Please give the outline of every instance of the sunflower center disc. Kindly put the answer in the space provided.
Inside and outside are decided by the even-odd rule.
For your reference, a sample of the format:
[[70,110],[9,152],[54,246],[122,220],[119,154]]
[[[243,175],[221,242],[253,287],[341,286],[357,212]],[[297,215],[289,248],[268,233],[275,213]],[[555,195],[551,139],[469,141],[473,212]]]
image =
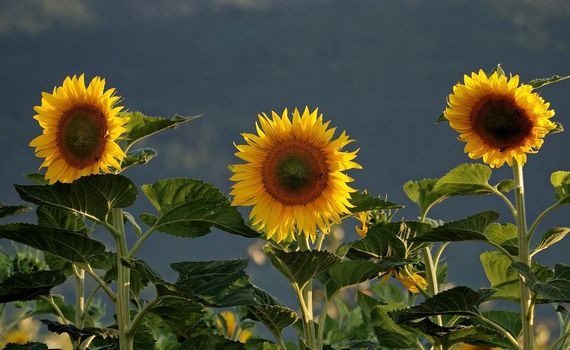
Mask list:
[[486,143],[490,146],[501,150],[502,151],[509,148],[520,146],[532,132],[532,122],[524,112],[518,108],[515,102],[509,99],[498,98],[486,98],[478,105],[481,107],[474,109],[475,127]]
[[276,146],[268,155],[266,160],[263,165],[263,183],[268,193],[278,201],[285,205],[302,205],[310,203],[318,197],[326,187],[328,176],[328,170],[325,156],[319,149],[314,146],[298,141],[290,141]]
[[90,106],[79,106],[65,112],[58,125],[57,140],[58,146],[67,162],[74,167],[82,169],[98,161],[104,150],[107,129],[106,127],[105,118],[100,111]]

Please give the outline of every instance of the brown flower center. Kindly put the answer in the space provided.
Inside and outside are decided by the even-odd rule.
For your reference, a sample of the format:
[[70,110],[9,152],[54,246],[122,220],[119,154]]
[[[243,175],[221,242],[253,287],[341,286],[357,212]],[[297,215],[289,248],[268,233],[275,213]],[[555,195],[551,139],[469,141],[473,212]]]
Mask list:
[[276,145],[268,153],[267,157],[262,166],[262,172],[263,184],[268,193],[276,200],[284,205],[291,206],[308,204],[317,198],[327,186],[328,176],[328,168],[325,154],[316,147],[299,140],[289,140]]
[[479,134],[485,143],[489,146],[501,151],[522,145],[525,141],[532,133],[533,123],[525,111],[519,108],[513,99],[500,96],[488,96],[484,98],[472,109],[471,116],[475,131]]
[[79,105],[63,113],[57,128],[57,143],[60,151],[68,164],[76,168],[81,169],[91,165],[99,160],[105,148],[107,136],[107,127],[105,118],[101,111],[92,106],[86,105]]

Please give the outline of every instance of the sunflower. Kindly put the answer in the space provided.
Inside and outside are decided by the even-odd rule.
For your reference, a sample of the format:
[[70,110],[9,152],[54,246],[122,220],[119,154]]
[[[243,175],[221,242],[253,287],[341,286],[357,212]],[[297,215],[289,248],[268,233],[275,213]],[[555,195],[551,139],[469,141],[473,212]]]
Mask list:
[[344,152],[342,148],[352,142],[344,131],[338,138],[333,139],[335,128],[329,128],[329,122],[324,122],[317,109],[311,112],[306,107],[302,114],[295,108],[290,120],[286,108],[280,116],[272,111],[272,119],[263,113],[256,124],[257,134],[242,133],[247,145],[236,145],[238,151],[235,155],[248,163],[231,166],[234,175],[230,179],[235,182],[230,193],[234,196],[232,205],[253,206],[250,215],[253,224],[266,233],[266,238],[279,242],[285,239],[292,239],[294,231],[308,235],[314,243],[317,227],[325,234],[332,223],[339,223],[341,215],[350,213],[348,208],[353,207],[349,201],[350,193],[356,191],[347,185],[354,180],[346,175],[344,170],[362,167],[353,161],[358,151]]
[[51,94],[43,92],[41,105],[33,108],[38,114],[34,116],[43,129],[43,133],[30,142],[30,146],[35,148],[35,156],[45,159],[39,168],[47,167],[45,177],[51,185],[57,181],[64,182],[71,182],[83,176],[98,173],[102,171],[108,173],[112,168],[116,170],[120,169],[120,164],[125,154],[116,142],[122,133],[127,130],[124,126],[128,119],[117,116],[123,107],[115,106],[119,99],[118,96],[113,95],[114,89],[105,90],[105,80],[95,76],[86,88],[84,80],[84,75],[65,78],[62,87],[56,87]]
[[502,74],[495,72],[488,76],[481,70],[477,73],[472,73],[471,77],[464,75],[464,83],[457,83],[448,98],[448,106],[444,113],[453,129],[460,133],[459,140],[466,142],[465,151],[473,159],[483,158],[483,161],[493,167],[500,167],[506,162],[511,167],[514,159],[521,165],[525,163],[527,158],[526,153],[536,153],[543,143],[545,135],[555,128],[555,124],[549,120],[556,113],[549,109],[549,104],[536,93],[532,92],[532,86],[524,84],[519,86],[519,75],[508,78]]
[[238,341],[242,343],[246,343],[250,339],[253,334],[251,329],[246,328],[242,328],[241,319],[238,318],[234,312],[230,311],[222,311],[217,316],[216,323],[216,327],[219,333],[226,336],[230,339]]

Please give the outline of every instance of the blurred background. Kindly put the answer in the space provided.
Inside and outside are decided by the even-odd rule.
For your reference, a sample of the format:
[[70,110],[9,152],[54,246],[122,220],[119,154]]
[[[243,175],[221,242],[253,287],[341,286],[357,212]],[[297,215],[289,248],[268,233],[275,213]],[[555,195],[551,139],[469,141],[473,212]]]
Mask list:
[[[236,163],[234,143],[242,143],[240,132],[253,132],[257,113],[303,106],[316,107],[340,130],[347,130],[361,150],[357,161],[365,167],[350,174],[357,179],[355,186],[407,206],[396,214],[397,218],[417,219],[417,211],[401,189],[406,180],[440,176],[460,163],[469,162],[455,133],[446,123],[435,125],[453,85],[463,79],[463,74],[482,68],[488,71],[501,62],[506,73],[520,74],[522,81],[570,73],[570,2],[562,0],[447,0],[437,1],[351,0],[191,0],[97,1],[81,0],[4,0],[0,1],[0,202],[10,204],[21,203],[11,183],[28,183],[22,174],[36,171],[41,162],[26,144],[42,131],[33,117],[33,106],[40,104],[42,91],[50,91],[68,75],[85,73],[87,80],[98,74],[107,79],[107,87],[116,87],[125,107],[156,116],[206,114],[201,119],[146,141],[145,146],[157,149],[160,155],[146,166],[129,169],[126,174],[139,185],[170,177],[200,178],[230,193],[228,164]],[[199,239],[181,239],[157,233],[142,248],[139,255],[170,281],[177,277],[167,266],[174,261],[223,259],[248,256],[247,249],[255,241],[216,231]],[[527,206],[531,219],[554,201],[549,179],[552,171],[570,168],[570,135],[562,133],[548,137],[539,155],[530,155],[526,168]],[[455,283],[477,288],[489,286],[479,262],[479,254],[487,248],[475,243],[456,243],[448,247],[449,279]],[[499,199],[483,197],[452,199],[431,211],[433,219],[453,220],[490,208],[501,212],[503,222],[510,220]],[[249,269],[252,281],[289,304],[295,305],[293,293],[271,266],[251,263]],[[541,88],[540,93],[557,112],[555,119],[570,127],[570,81]],[[569,263],[569,240],[536,257],[542,264]],[[569,207],[553,213],[539,231],[569,223]],[[153,210],[141,194],[133,213]],[[493,184],[510,175],[506,166],[494,172]],[[346,240],[357,239],[352,222],[344,227]],[[555,321],[553,313],[539,307],[539,319]],[[3,250],[9,244],[0,240]]]

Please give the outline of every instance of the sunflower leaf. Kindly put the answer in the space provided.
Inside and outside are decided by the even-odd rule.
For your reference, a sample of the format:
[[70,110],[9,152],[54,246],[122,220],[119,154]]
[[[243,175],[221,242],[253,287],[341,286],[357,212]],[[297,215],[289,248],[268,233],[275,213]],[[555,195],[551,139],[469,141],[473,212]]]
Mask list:
[[544,298],[551,302],[570,302],[570,265],[555,264],[553,277],[545,281],[534,273],[527,265],[520,262],[514,262],[510,266],[524,277],[524,282],[527,286],[538,294],[540,298]]
[[493,74],[493,73],[497,73],[497,77],[498,76],[500,77],[505,75],[505,73],[500,63],[489,73],[489,76]]
[[50,183],[45,179],[45,175],[40,173],[28,173],[23,175],[25,176],[25,177],[35,184],[40,185],[47,185]]
[[9,277],[0,284],[0,303],[5,303],[15,301],[24,301],[34,299],[40,296],[49,294],[52,288],[65,282],[66,276],[57,271],[36,271],[38,272],[26,273],[16,273]]
[[148,214],[144,214],[140,216],[143,221],[157,230],[172,235],[184,237],[197,237],[202,236],[210,232],[212,226],[227,232],[247,237],[260,237],[259,233],[247,226],[237,208],[231,205],[225,196],[217,189],[211,185],[198,180],[180,178],[160,180],[152,185],[143,185],[142,190],[160,215],[156,217]]
[[352,192],[351,195],[350,203],[355,206],[349,209],[351,213],[355,213],[374,210],[391,209],[396,209],[403,208],[403,206],[390,202],[380,198],[371,196],[365,192]]
[[555,124],[555,128],[549,131],[548,134],[554,134],[564,132],[564,127],[562,123],[555,121],[557,122],[552,122]]
[[30,211],[31,209],[30,207],[23,205],[5,205],[0,203],[0,218],[4,218],[5,217],[24,213]]
[[450,171],[436,182],[432,191],[441,196],[453,196],[476,195],[485,195],[493,192],[493,189],[488,182],[491,176],[492,171],[489,167],[481,164],[462,164]]
[[341,258],[327,251],[303,251],[285,252],[276,248],[267,248],[265,253],[268,253],[271,262],[283,275],[293,283],[297,283],[299,288],[303,288],[306,283],[314,277],[330,268],[330,267],[341,263]]
[[419,208],[421,213],[425,212],[432,206],[444,200],[447,196],[434,192],[433,190],[437,182],[437,179],[428,179],[430,178],[416,181],[411,180],[405,183],[403,187],[404,191],[410,200],[416,204]]
[[121,175],[108,174],[104,175],[92,175],[80,178],[72,183],[58,183],[51,185],[44,186],[32,185],[14,185],[17,191],[23,200],[36,204],[42,204],[62,208],[85,216],[93,220],[106,221],[107,216],[112,208],[124,208],[133,204],[137,195],[137,190],[135,184],[129,179]]
[[49,350],[47,345],[42,343],[36,342],[28,342],[25,344],[8,343],[3,349],[4,350]]
[[415,339],[417,335],[414,331],[398,325],[388,314],[390,308],[386,306],[381,305],[374,307],[371,311],[371,324],[380,346],[392,349],[411,349],[415,348]]
[[507,179],[500,181],[496,186],[497,190],[501,191],[499,192],[507,193],[511,192],[515,187],[515,182],[511,179]]
[[121,171],[123,171],[131,166],[145,164],[158,155],[157,151],[151,148],[141,148],[143,149],[138,149],[127,152],[126,156],[123,160],[121,164]]
[[427,317],[438,315],[457,315],[471,317],[479,317],[480,315],[478,308],[481,303],[488,300],[492,296],[495,291],[491,289],[481,289],[476,291],[464,286],[460,286],[439,293],[416,306],[401,310],[397,310],[390,312],[390,316],[398,323],[409,321],[418,320]]
[[200,322],[204,315],[204,305],[197,303],[193,300],[178,296],[171,296],[167,295],[157,297],[157,300],[153,301],[153,306],[148,309],[148,312],[160,318],[170,329],[176,336],[183,336],[194,326]]
[[276,305],[262,304],[260,305],[248,307],[249,312],[248,317],[263,323],[278,339],[283,329],[295,323],[299,318],[296,312],[283,305]]
[[550,180],[553,186],[555,191],[555,195],[560,204],[570,204],[570,171],[557,171],[552,174]]
[[528,82],[528,84],[532,86],[535,89],[537,89],[547,85],[565,80],[570,78],[570,76],[564,76],[554,75],[549,78],[542,78],[534,79]]
[[201,116],[183,117],[176,115],[171,119],[160,117],[153,117],[147,116],[140,112],[127,112],[122,114],[129,118],[127,126],[128,131],[124,137],[127,143],[127,150],[131,148],[133,144],[162,131],[169,129],[173,129],[180,125],[191,121],[200,117]]
[[104,339],[111,338],[118,338],[119,334],[118,329],[106,328],[99,328],[93,327],[79,328],[74,325],[68,324],[62,324],[58,322],[47,320],[41,320],[41,322],[47,325],[49,331],[59,334],[66,333],[73,339],[84,338],[88,337],[93,336]]
[[446,117],[445,113],[441,113],[439,117],[436,120],[436,124],[443,122],[448,122],[448,118]]
[[543,236],[531,253],[531,256],[533,256],[539,252],[544,250],[555,244],[563,239],[570,231],[570,227],[554,227],[545,232]]

